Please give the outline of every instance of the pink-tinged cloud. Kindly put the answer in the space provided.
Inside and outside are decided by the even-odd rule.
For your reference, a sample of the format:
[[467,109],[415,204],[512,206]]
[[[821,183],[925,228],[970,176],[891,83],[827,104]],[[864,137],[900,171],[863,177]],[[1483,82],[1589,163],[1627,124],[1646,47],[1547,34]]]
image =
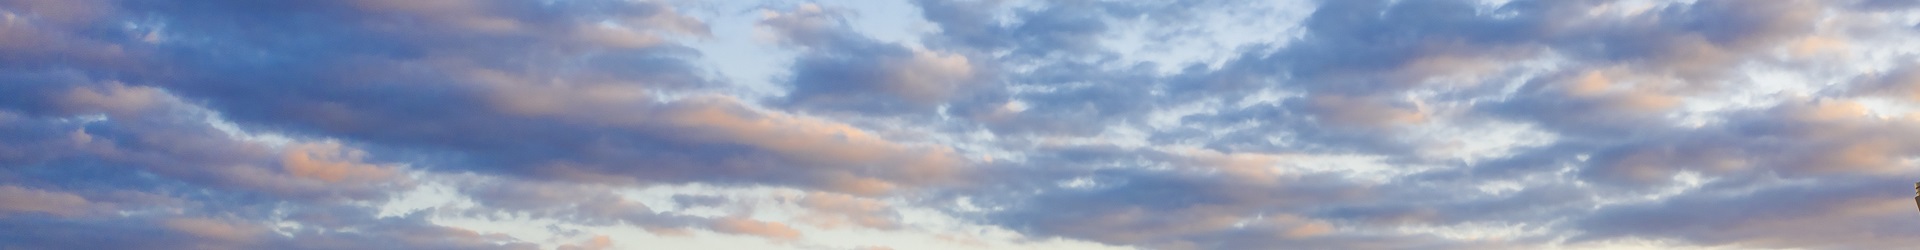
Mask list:
[[15,186],[0,186],[0,212],[8,216],[33,216],[40,214],[59,216],[78,216],[87,213],[90,209],[91,203],[85,198],[74,194],[32,189]]
[[783,240],[788,241],[801,239],[801,232],[785,224],[777,222],[771,222],[742,218],[728,217],[715,220],[709,223],[708,227],[716,232],[754,236],[775,240]]
[[1920,174],[1920,78],[1913,1],[1344,0],[1340,1],[1017,1],[921,0],[866,4],[589,0],[252,1],[0,0],[0,249],[589,249],[654,248],[703,243],[778,248],[1001,248],[1071,246],[1167,249],[1472,249],[1615,248],[1638,243],[1655,248],[1895,249],[1919,244],[1906,189]]

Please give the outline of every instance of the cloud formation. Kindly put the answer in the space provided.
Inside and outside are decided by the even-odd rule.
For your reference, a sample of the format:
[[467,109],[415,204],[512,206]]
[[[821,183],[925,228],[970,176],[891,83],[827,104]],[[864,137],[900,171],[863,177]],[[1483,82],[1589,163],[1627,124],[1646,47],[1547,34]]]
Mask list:
[[1659,248],[1892,248],[1914,245],[1906,190],[1920,166],[1920,27],[1912,1],[1548,0],[1476,1],[1051,1],[921,0],[865,4],[844,2],[524,1],[260,1],[0,0],[0,248],[53,249],[625,249],[662,247],[832,249],[1127,248],[1147,249],[1374,248],[1464,249]]

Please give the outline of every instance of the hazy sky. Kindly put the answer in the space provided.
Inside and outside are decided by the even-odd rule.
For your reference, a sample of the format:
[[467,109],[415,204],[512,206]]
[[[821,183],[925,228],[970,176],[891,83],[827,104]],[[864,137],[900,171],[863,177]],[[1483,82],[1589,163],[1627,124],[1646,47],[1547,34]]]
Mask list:
[[1894,249],[1920,245],[1920,216],[1907,188],[1920,178],[1920,0],[1279,0],[1107,1],[931,0],[730,1],[650,0],[0,0],[0,249],[1697,249]]

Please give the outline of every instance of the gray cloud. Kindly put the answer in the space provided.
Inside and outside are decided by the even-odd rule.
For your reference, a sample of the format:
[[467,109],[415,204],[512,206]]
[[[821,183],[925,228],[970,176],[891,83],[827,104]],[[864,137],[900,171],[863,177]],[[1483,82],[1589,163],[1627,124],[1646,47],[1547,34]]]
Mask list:
[[[1039,239],[1056,237],[1154,249],[1359,248],[1471,249],[1611,246],[1616,241],[1650,240],[1683,246],[1746,248],[1887,248],[1907,245],[1905,193],[1920,152],[1920,121],[1909,111],[1920,92],[1910,50],[1899,43],[1912,37],[1911,3],[1900,1],[1450,1],[1317,1],[1295,30],[1209,30],[1208,16],[1255,10],[1242,1],[915,1],[920,19],[928,32],[895,42],[862,33],[852,9],[809,3],[771,7],[746,25],[772,36],[769,45],[799,55],[771,81],[788,91],[779,97],[741,98],[701,50],[729,47],[691,45],[727,38],[706,21],[668,1],[0,1],[0,184],[0,248],[321,249],[519,249],[536,247],[523,239],[434,224],[436,215],[501,220],[535,218],[579,225],[637,227],[660,236],[699,230],[764,238],[773,244],[807,245],[815,229],[921,232],[900,205],[920,206]],[[753,205],[725,196],[676,195],[670,207],[648,206],[614,190],[695,183],[717,188],[792,188],[805,194],[775,200],[801,209],[790,221],[743,215],[693,216],[679,211]],[[1150,62],[1115,45],[1136,32],[1150,42],[1232,35],[1265,42],[1220,50],[1231,56],[1192,62]],[[432,209],[383,217],[374,208],[421,183],[444,184],[475,207]],[[565,242],[567,248],[612,248],[610,237]]]
[[0,231],[7,234],[0,238],[9,247],[35,249],[112,248],[175,249],[336,249],[345,248],[368,249],[535,249],[534,245],[516,242],[502,235],[485,235],[459,229],[447,228],[428,224],[417,218],[401,218],[349,221],[350,226],[328,227],[335,229],[354,228],[356,232],[329,232],[321,230],[298,231],[289,236],[278,234],[263,225],[246,221],[214,218],[176,217],[170,218],[67,219],[41,218],[19,218],[0,221]]
[[[1402,190],[1375,183],[1328,181],[1325,186],[1378,192],[1291,208],[1283,201],[1339,192],[1331,190],[1288,192],[1289,188],[1236,184],[1224,175],[1193,175],[1189,185],[1131,187],[1174,173],[1113,175],[1102,166],[1203,166],[1207,163],[1136,157],[1147,152],[1124,150],[1082,155],[1076,150],[1031,149],[1030,154],[1061,156],[1028,159],[1029,164],[1069,169],[1040,182],[1085,178],[1128,192],[1103,193],[1043,185],[1014,186],[982,193],[1013,193],[1032,188],[1042,195],[1012,195],[1003,222],[1031,233],[1169,248],[1223,248],[1278,238],[1211,238],[1251,230],[1219,225],[1210,229],[1176,230],[1203,226],[1208,219],[1239,222],[1263,213],[1291,214],[1354,228],[1475,223],[1529,223],[1582,218],[1588,207],[1602,205],[1589,197],[1646,194],[1655,186],[1678,185],[1672,177],[1687,172],[1711,178],[1715,189],[1767,188],[1766,177],[1824,182],[1906,170],[1903,161],[1916,153],[1898,140],[1907,134],[1900,118],[1867,119],[1864,107],[1845,101],[1786,101],[1772,108],[1721,113],[1727,120],[1700,127],[1672,123],[1668,115],[1681,111],[1686,98],[1738,85],[1723,84],[1734,67],[1766,57],[1765,53],[1811,33],[1819,11],[1831,7],[1801,0],[1748,4],[1724,1],[1661,5],[1635,11],[1606,2],[1517,1],[1488,9],[1470,2],[1407,2],[1325,1],[1306,22],[1307,35],[1271,52],[1255,49],[1217,69],[1194,69],[1178,75],[1150,76],[1143,83],[1109,80],[1098,83],[1124,85],[1122,92],[1058,100],[1090,102],[1111,98],[1151,103],[1160,108],[1216,97],[1232,104],[1261,89],[1303,93],[1275,103],[1218,107],[1220,112],[1184,116],[1178,129],[1149,132],[1155,143],[1204,143],[1210,149],[1236,153],[1337,152],[1387,156],[1389,164],[1448,166],[1393,181],[1392,187],[1424,187],[1438,190]],[[1425,145],[1409,140],[1403,126],[1464,125],[1503,120],[1531,123],[1562,138],[1555,142],[1482,163],[1434,162],[1413,155]],[[1748,244],[1772,247],[1816,247],[1826,239],[1779,236],[1775,241],[1709,240],[1635,233],[1632,228],[1584,236],[1602,240],[1626,237],[1675,238],[1706,244]],[[984,19],[955,17],[959,10],[927,11],[930,18],[946,27],[976,27]],[[1570,61],[1547,74],[1529,73],[1514,62],[1551,56]],[[1524,191],[1497,195],[1462,187],[1518,180]],[[1240,190],[1261,190],[1277,196],[1254,199],[1207,198]],[[1411,102],[1433,105],[1474,102],[1464,113],[1443,113]],[[1601,186],[1533,184],[1526,178],[1565,178]],[[1546,224],[1539,228],[1580,231],[1597,224]],[[1439,91],[1442,96],[1405,101],[1416,91]],[[1512,239],[1536,244],[1556,241],[1549,236]],[[948,32],[961,38],[985,31],[975,28]],[[1080,67],[1066,72],[1100,74],[1097,67]],[[1029,103],[1045,103],[1044,95],[1022,95]],[[1269,138],[1277,134],[1293,140],[1288,144],[1274,144]],[[1589,15],[1588,11],[1618,11],[1623,16]],[[1552,177],[1569,166],[1578,176]],[[1867,130],[1885,140],[1854,136]],[[1702,204],[1694,209],[1737,209]],[[1029,76],[1060,77],[1035,70]],[[1088,105],[1097,108],[1127,107],[1123,105]],[[1517,78],[1522,84],[1500,86]]]
[[773,31],[781,41],[804,49],[805,53],[794,62],[793,73],[787,80],[794,88],[781,102],[805,109],[835,111],[839,110],[887,114],[911,113],[926,114],[949,101],[964,97],[985,84],[978,76],[981,70],[965,54],[919,49],[878,41],[853,31],[844,23],[842,10],[824,8],[814,4],[804,4],[787,11],[771,11],[759,24],[761,28]]
[[[526,3],[486,2],[437,2],[413,4],[323,1],[287,3],[306,7],[290,8],[234,3],[121,3],[120,10],[158,15],[162,41],[136,45],[153,56],[129,61],[164,60],[173,63],[144,65],[128,71],[87,67],[88,74],[130,75],[123,82],[166,89],[253,128],[295,134],[327,135],[445,161],[429,167],[460,167],[466,170],[613,183],[708,181],[816,186],[869,194],[936,181],[962,163],[938,148],[899,145],[834,122],[753,109],[728,97],[693,97],[677,101],[655,99],[655,95],[693,91],[716,84],[685,60],[698,55],[666,41],[669,36],[706,36],[705,26],[659,3],[606,2]],[[851,136],[838,147],[803,147],[790,140],[824,139]],[[876,176],[846,171],[846,167],[880,166],[903,166]],[[952,57],[931,56],[934,71]],[[628,167],[628,162],[651,162],[648,167]]]

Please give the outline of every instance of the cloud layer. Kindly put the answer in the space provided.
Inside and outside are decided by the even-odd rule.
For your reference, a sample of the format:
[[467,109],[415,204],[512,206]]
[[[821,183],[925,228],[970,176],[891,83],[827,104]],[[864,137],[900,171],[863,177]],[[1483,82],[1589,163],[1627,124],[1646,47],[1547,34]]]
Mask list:
[[1920,4],[1903,1],[1578,0],[1442,1],[1024,1],[922,0],[865,4],[848,2],[528,1],[267,1],[0,0],[0,249],[626,249],[653,248],[917,249],[1054,248],[1222,249],[1895,248],[1920,244],[1906,183],[1920,179]]

